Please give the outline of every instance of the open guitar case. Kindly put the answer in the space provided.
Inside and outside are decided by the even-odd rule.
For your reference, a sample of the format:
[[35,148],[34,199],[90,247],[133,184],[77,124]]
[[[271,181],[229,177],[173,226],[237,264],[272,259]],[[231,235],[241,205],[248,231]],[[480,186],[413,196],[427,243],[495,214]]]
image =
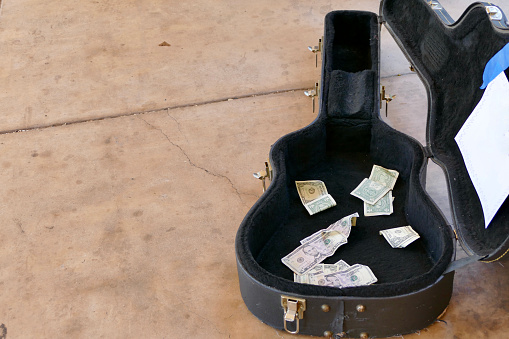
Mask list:
[[[483,95],[483,71],[487,62],[509,42],[509,34],[506,17],[489,3],[473,3],[455,23],[437,1],[417,0],[382,0],[379,14],[357,11],[333,11],[325,17],[319,115],[310,125],[280,138],[270,150],[273,179],[268,189],[248,212],[238,230],[235,246],[241,294],[249,310],[263,322],[277,329],[285,329],[289,332],[328,337],[385,337],[415,332],[433,323],[447,308],[452,294],[454,270],[470,261],[493,261],[503,256],[509,248],[509,198],[505,201],[486,230],[480,202],[454,138]],[[423,146],[413,138],[390,127],[380,119],[380,30],[382,23],[386,26],[425,84],[428,96],[427,145]],[[280,260],[300,245],[300,240],[354,212],[361,214],[346,243],[323,263],[334,263],[341,259],[352,265],[357,263],[369,266],[379,281],[372,285],[339,289],[332,287],[301,284],[293,281],[293,272]],[[349,194],[369,174],[374,164],[399,171],[400,175],[394,188],[394,212],[391,216],[363,217],[363,202]],[[432,159],[443,168],[447,180],[454,225],[450,224],[425,191],[427,159]],[[335,207],[310,216],[301,203],[295,184],[296,180],[322,180],[337,203]],[[421,238],[403,249],[393,249],[379,233],[382,229],[411,225]],[[456,238],[469,256],[461,261],[455,260]]]

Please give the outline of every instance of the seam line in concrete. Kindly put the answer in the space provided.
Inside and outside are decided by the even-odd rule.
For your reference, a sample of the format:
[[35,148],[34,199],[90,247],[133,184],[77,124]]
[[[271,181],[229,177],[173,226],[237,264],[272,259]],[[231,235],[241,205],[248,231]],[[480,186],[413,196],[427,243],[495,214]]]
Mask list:
[[307,90],[312,87],[307,87],[301,88],[279,90],[242,95],[212,100],[179,105],[144,111],[140,111],[125,113],[103,117],[75,120],[67,122],[48,125],[42,125],[26,128],[22,128],[0,131],[0,135],[23,132],[26,132],[34,130],[40,130],[48,128],[64,126],[84,123],[119,118],[139,115],[149,113],[174,110],[183,108],[201,106],[229,101],[254,97],[266,96],[276,94],[281,94]]
[[413,72],[409,72],[407,73],[403,73],[391,75],[386,76],[382,77],[379,78],[381,79],[386,79],[396,77],[412,75],[417,75],[417,73]]

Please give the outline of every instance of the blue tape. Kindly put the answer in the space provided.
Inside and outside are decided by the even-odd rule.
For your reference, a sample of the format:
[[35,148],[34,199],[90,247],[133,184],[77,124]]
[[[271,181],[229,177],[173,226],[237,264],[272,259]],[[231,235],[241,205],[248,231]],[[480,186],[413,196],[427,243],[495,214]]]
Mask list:
[[498,75],[506,70],[509,66],[509,42],[498,52],[489,60],[485,67],[483,75],[483,83],[480,89],[485,89],[490,82],[495,79]]

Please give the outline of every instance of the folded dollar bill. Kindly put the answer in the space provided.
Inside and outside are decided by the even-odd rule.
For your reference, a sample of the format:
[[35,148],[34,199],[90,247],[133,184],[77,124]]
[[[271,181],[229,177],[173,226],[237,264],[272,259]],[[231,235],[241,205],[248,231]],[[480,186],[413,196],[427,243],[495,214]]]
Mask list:
[[325,281],[323,275],[337,272],[346,269],[350,267],[347,263],[341,260],[335,264],[318,264],[305,274],[299,275],[294,272],[294,282],[306,284],[323,285]]
[[332,196],[328,193],[325,185],[322,181],[318,180],[311,180],[307,181],[295,181],[298,193],[302,203],[310,215],[312,215],[332,207],[336,206],[336,203]]
[[359,186],[358,186],[350,193],[364,201],[364,216],[372,216],[389,215],[393,213],[393,202],[392,191],[399,175],[399,171],[388,169],[374,164],[369,178],[363,180]]
[[323,273],[323,265],[325,264],[318,264],[315,266],[305,274],[300,274],[294,273],[294,282],[302,283],[305,284],[309,284],[309,275],[313,274],[322,273]]
[[364,202],[364,216],[372,216],[389,215],[393,213],[393,202],[392,191],[389,191],[379,200],[373,205]]
[[368,266],[357,264],[355,264],[345,270],[339,271],[334,273],[326,274],[325,273],[323,277],[325,286],[331,286],[341,288],[370,285],[378,281],[376,277]]
[[339,261],[334,264],[339,267],[338,271],[342,271],[346,269],[352,267],[344,261],[343,260],[339,260]]
[[387,169],[383,167],[376,165],[374,165],[372,169],[371,173],[369,177],[370,180],[380,183],[385,186],[390,187],[391,191],[393,189],[397,179],[399,175],[399,172],[395,170]]
[[347,239],[350,234],[351,226],[356,226],[356,218],[360,216],[357,212],[347,216],[330,225],[327,229],[323,229],[318,231],[311,235],[301,240],[301,244],[308,242],[311,238],[322,232],[335,230],[343,234]]
[[375,181],[365,178],[350,194],[354,196],[359,198],[369,204],[373,205],[390,191],[390,187],[384,185]]
[[311,273],[308,274],[308,284],[317,285],[324,285],[325,282],[324,277],[325,274],[329,274],[334,273],[339,271],[339,267],[337,265],[331,264],[323,264],[321,265],[322,269],[321,271],[315,271]]
[[407,246],[411,243],[420,238],[419,234],[414,230],[413,230],[411,226],[402,226],[404,227],[399,227],[380,231],[379,233],[384,236],[384,237],[389,243],[393,248],[403,248]]
[[346,237],[341,233],[337,231],[326,231],[318,233],[307,242],[301,245],[289,254],[281,259],[282,262],[296,273],[301,275],[306,273],[318,264],[328,257],[332,256],[339,247],[347,242]]

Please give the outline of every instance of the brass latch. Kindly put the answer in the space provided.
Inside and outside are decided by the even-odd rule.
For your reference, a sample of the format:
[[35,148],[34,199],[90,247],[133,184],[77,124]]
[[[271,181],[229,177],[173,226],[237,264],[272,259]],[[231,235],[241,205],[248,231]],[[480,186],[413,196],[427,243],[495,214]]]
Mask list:
[[388,102],[392,101],[396,96],[397,95],[387,95],[385,90],[385,86],[382,86],[382,89],[380,95],[380,110],[382,107],[382,101],[386,101],[385,109],[386,111],[386,118],[388,114]]
[[312,89],[305,91],[304,92],[305,95],[312,98],[313,112],[314,114],[315,110],[315,97],[319,96],[319,83],[315,83],[315,87]]
[[261,180],[262,181],[263,191],[264,193],[266,190],[266,179],[268,179],[270,184],[271,180],[272,182],[273,173],[270,161],[266,161],[265,164],[265,169],[259,172],[253,173],[254,177]]
[[317,60],[318,62],[318,53],[322,52],[323,42],[323,38],[324,37],[320,38],[318,42],[318,46],[313,46],[315,47],[309,46],[308,45],[308,50],[314,53],[315,55],[315,67],[319,66],[318,65]]
[[[281,296],[281,304],[284,310],[284,328],[288,333],[295,334],[299,333],[299,320],[303,318],[303,314],[306,309],[306,301],[305,299],[286,296]],[[293,322],[296,321],[295,331],[290,331],[287,326],[287,322]]]

